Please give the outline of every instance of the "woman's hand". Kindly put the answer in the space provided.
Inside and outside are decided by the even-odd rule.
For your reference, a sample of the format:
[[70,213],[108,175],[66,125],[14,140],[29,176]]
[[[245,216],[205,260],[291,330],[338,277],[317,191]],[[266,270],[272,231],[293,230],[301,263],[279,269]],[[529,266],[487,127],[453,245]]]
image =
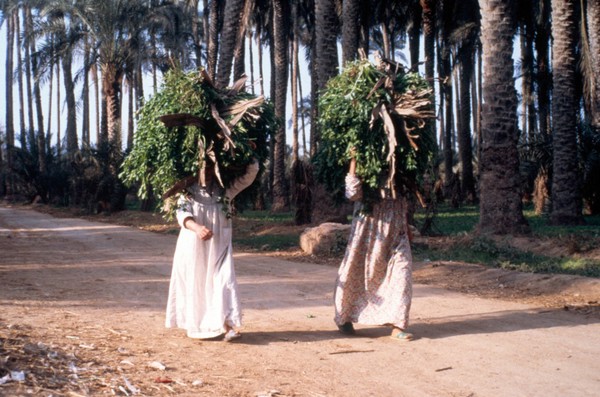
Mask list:
[[202,225],[203,226],[200,226],[198,230],[195,230],[196,235],[202,240],[206,241],[213,237],[213,232],[209,229],[206,227]]
[[184,220],[184,227],[192,231],[196,234],[198,238],[204,241],[208,240],[213,237],[213,233],[210,229],[203,225],[196,223],[190,216]]

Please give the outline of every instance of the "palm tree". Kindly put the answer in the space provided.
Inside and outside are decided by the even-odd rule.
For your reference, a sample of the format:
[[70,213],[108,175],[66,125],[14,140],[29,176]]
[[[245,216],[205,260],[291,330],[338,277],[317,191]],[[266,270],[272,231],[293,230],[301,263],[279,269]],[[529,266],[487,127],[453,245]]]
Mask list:
[[596,134],[600,134],[600,1],[588,0],[586,9],[587,21],[587,30],[589,38],[589,49],[591,72],[592,78],[588,79],[591,83],[587,90],[590,92],[590,106],[591,122]]
[[342,27],[342,65],[357,58],[358,53],[359,39],[359,22],[360,0],[346,0],[343,2]]
[[410,55],[410,69],[417,72],[420,60],[420,47],[421,35],[423,27],[423,10],[419,0],[410,0],[408,7],[408,31],[407,29]]
[[338,73],[338,60],[337,43],[338,27],[339,25],[334,0],[315,0],[314,5],[315,22],[314,31],[314,45],[312,53],[311,75],[313,84],[311,88],[312,103],[310,149],[312,154],[316,153],[317,145],[319,138],[319,132],[317,127],[318,113],[318,91],[322,90],[326,85],[327,81]]
[[454,100],[452,80],[452,62],[451,55],[452,49],[450,37],[453,29],[453,5],[451,1],[442,1],[437,4],[436,12],[438,19],[439,40],[438,41],[438,70],[440,90],[440,104],[441,112],[440,133],[443,152],[444,176],[444,194],[447,198],[451,198],[452,206],[458,206],[460,201],[459,194],[453,194],[460,190],[456,188],[456,180],[453,169],[454,161],[453,132],[454,119],[453,104]]
[[237,34],[235,50],[234,51],[234,80],[237,80],[245,75],[245,71],[246,63],[245,58],[246,54],[245,47],[245,39],[247,35],[247,32],[250,28],[251,13],[253,13],[254,1],[246,0],[242,12],[240,26]]
[[455,18],[456,24],[452,36],[457,45],[457,57],[459,69],[460,83],[458,88],[459,96],[458,103],[460,107],[458,139],[460,163],[462,168],[461,175],[461,186],[462,196],[470,203],[477,202],[473,166],[473,149],[471,124],[472,110],[470,101],[472,96],[475,97],[475,92],[471,90],[471,83],[474,78],[475,53],[477,46],[480,28],[480,17],[477,6],[477,0],[461,1],[455,10]]
[[[10,4],[3,4],[3,14],[5,17],[7,37],[5,72],[5,113],[6,117],[5,121],[6,157],[6,165],[9,173],[11,169],[13,161],[13,151],[15,135],[14,127],[13,87],[14,49],[15,41],[14,18],[14,10]],[[7,194],[13,194],[13,188],[10,173],[8,174],[6,190]]]
[[208,31],[207,42],[207,70],[212,80],[214,81],[216,77],[217,64],[217,60],[219,48],[218,44],[219,40],[220,21],[221,21],[220,15],[222,15],[222,8],[219,7],[219,4],[224,4],[224,1],[211,0],[209,3],[205,0],[205,15],[208,10],[208,16],[204,19],[208,21],[207,33]]
[[236,45],[237,45],[238,33],[241,28],[241,23],[242,13],[245,2],[251,0],[227,0],[224,15],[224,22],[220,37],[219,54],[218,65],[216,77],[216,82],[217,86],[222,87],[228,86],[231,79],[231,73]]
[[421,6],[423,14],[423,27],[424,45],[425,67],[425,76],[433,90],[432,97],[435,98],[435,86],[433,81],[434,75],[435,47],[435,34],[436,28],[435,24],[436,18],[436,4],[435,0],[421,0]]
[[299,160],[298,121],[298,108],[299,104],[298,97],[298,90],[300,86],[299,77],[299,62],[298,58],[299,44],[298,11],[298,1],[294,0],[292,2],[291,19],[292,19],[291,42],[291,48],[290,52],[291,60],[290,67],[291,71],[290,82],[291,94],[292,116],[292,164]]
[[517,101],[513,78],[514,65],[512,59],[515,24],[508,2],[501,0],[482,0],[482,45],[484,57],[484,73],[483,94],[484,102],[482,114],[482,142],[480,210],[479,232],[499,234],[521,233],[529,230],[528,224],[522,213],[522,205],[519,184],[519,160],[517,148],[518,135],[517,130]]
[[185,4],[187,9],[186,8],[186,13],[191,13],[191,32],[193,44],[194,51],[196,60],[196,67],[200,68],[202,63],[201,61],[202,55],[201,38],[199,26],[200,24],[198,10],[199,0],[186,0]]
[[[135,65],[139,62],[149,62],[152,55],[155,55],[154,61],[168,62],[168,55],[161,57],[151,52],[152,48],[148,47],[148,41],[144,35],[150,27],[156,27],[158,17],[162,21],[177,15],[166,11],[177,7],[173,5],[156,5],[152,7],[142,0],[128,1],[116,0],[99,2],[92,0],[84,0],[73,3],[65,0],[55,0],[45,7],[54,12],[62,11],[71,18],[73,26],[79,26],[79,30],[75,31],[69,42],[72,47],[84,46],[86,34],[91,36],[95,51],[91,51],[94,57],[89,63],[98,63],[101,73],[101,81],[102,101],[106,104],[103,109],[101,128],[100,140],[105,139],[117,148],[121,146],[121,111],[122,83],[126,69],[130,64]],[[171,39],[174,35],[166,31],[161,31],[167,39]]]
[[[17,82],[19,102],[20,147],[26,151],[27,145],[27,137],[25,123],[25,94],[23,80],[23,67],[24,65],[22,52],[21,33],[21,21],[19,15],[19,10],[17,9],[14,14],[14,18],[16,35],[17,61]],[[32,125],[30,122],[29,127],[32,132]]]
[[[50,66],[62,63],[63,80],[65,91],[65,96],[67,107],[67,122],[65,132],[67,155],[72,156],[78,148],[77,137],[75,87],[72,72],[73,55],[74,47],[72,43],[78,41],[79,31],[79,27],[76,20],[65,10],[57,6],[57,3],[50,3],[45,8],[43,14],[46,17],[45,22],[42,26],[42,31],[53,38],[53,49],[45,48],[41,51],[46,53],[46,55],[51,54],[53,58],[48,61]],[[57,108],[60,109],[60,103]]]
[[[32,5],[36,2],[29,2],[24,4],[23,8],[24,16],[24,44],[26,47],[25,57],[28,86],[28,107],[30,110],[30,128],[33,134],[37,130],[37,137],[36,135],[39,169],[43,174],[46,170],[45,134],[44,136],[44,118],[42,104],[40,84],[38,77],[38,62],[36,54],[36,47],[35,36],[33,31],[34,27],[32,11]],[[34,111],[33,111],[35,103],[35,113],[37,120],[37,129],[34,126]],[[33,85],[32,90],[30,87],[33,79]]]
[[576,132],[577,116],[575,77],[576,73],[577,61],[575,52],[576,38],[575,0],[552,0],[552,30],[553,34],[552,51],[553,87],[552,114],[553,149],[552,202],[551,223],[556,224],[579,224],[583,223],[580,178],[580,174],[578,169],[577,138]]
[[281,121],[274,139],[273,195],[272,211],[283,211],[289,209],[289,188],[285,174],[286,140],[286,133],[285,116],[288,81],[289,27],[289,16],[290,8],[288,0],[273,0],[273,18],[274,56],[275,96],[274,95],[275,115]]

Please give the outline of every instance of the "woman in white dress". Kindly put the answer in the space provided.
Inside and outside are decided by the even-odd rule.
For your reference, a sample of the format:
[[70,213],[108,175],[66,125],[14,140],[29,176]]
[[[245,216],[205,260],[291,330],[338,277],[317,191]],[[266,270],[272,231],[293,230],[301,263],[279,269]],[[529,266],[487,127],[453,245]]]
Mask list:
[[226,342],[237,338],[242,335],[235,329],[241,326],[241,311],[232,253],[232,224],[225,207],[237,194],[252,184],[259,170],[258,162],[254,161],[247,166],[245,174],[235,180],[224,190],[218,185],[212,167],[206,166],[204,187],[196,183],[187,189],[187,194],[182,194],[179,198],[177,208],[177,219],[181,228],[175,251],[166,312],[166,328],[184,328],[189,338],[208,339],[215,338],[224,334]]

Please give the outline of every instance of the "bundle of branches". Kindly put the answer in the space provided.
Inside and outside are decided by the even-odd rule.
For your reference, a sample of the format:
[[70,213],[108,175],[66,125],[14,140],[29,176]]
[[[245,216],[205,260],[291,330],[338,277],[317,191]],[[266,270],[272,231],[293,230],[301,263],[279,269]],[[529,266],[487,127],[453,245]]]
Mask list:
[[355,157],[357,161],[356,175],[363,181],[363,202],[365,210],[369,210],[374,202],[383,197],[395,197],[399,194],[418,193],[424,175],[431,167],[436,148],[435,135],[432,120],[435,116],[431,98],[432,92],[427,82],[416,73],[407,73],[399,64],[379,59],[375,65],[365,60],[349,63],[341,74],[331,79],[320,96],[319,103],[320,130],[321,136],[317,153],[314,159],[317,179],[325,185],[338,201],[343,199],[344,179],[351,158]]
[[[258,160],[260,167],[259,175],[252,186],[241,193],[236,200],[236,208],[245,207],[256,192],[265,161],[268,157],[268,139],[277,127],[273,106],[262,97],[256,97],[241,90],[245,83],[245,78],[238,80],[231,89],[220,89],[214,86],[205,71],[187,73],[177,70],[167,72],[161,90],[143,106],[140,112],[133,148],[126,158],[120,176],[128,184],[139,184],[138,196],[143,199],[153,194],[163,204],[198,180],[199,172],[208,160],[214,163],[217,180],[225,188],[236,178],[244,173],[248,164],[254,159]],[[173,206],[166,206],[167,217],[173,216]]]

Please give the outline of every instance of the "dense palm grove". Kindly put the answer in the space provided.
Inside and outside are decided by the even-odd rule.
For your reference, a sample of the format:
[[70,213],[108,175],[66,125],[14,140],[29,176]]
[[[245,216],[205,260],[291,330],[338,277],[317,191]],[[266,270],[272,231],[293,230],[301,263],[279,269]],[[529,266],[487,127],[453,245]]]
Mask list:
[[[453,206],[472,202],[480,205],[479,231],[497,233],[528,232],[528,226],[523,214],[523,203],[531,203],[554,224],[581,224],[585,213],[600,213],[600,2],[596,0],[416,0],[394,1],[324,0],[170,0],[0,0],[1,21],[6,32],[4,122],[0,132],[0,197],[34,199],[56,204],[85,207],[90,211],[124,209],[128,193],[136,192],[119,180],[119,169],[134,140],[137,112],[150,94],[143,87],[158,89],[161,78],[169,69],[205,69],[217,86],[225,88],[244,74],[249,76],[248,90],[271,99],[280,124],[270,138],[269,171],[263,181],[266,202],[273,211],[289,210],[295,193],[292,171],[302,169],[305,175],[319,144],[319,94],[345,63],[378,50],[383,58],[422,72],[434,91],[438,156],[429,188],[430,195]],[[310,75],[310,92],[302,92],[299,53],[303,48]],[[291,95],[291,114],[286,114],[288,91]],[[143,208],[153,208],[152,199],[141,202]],[[288,119],[291,127],[291,142],[286,141]],[[64,106],[67,118],[59,119]],[[298,185],[311,181],[305,176]],[[262,78],[268,68],[270,79]],[[51,94],[43,99],[42,90]]]

